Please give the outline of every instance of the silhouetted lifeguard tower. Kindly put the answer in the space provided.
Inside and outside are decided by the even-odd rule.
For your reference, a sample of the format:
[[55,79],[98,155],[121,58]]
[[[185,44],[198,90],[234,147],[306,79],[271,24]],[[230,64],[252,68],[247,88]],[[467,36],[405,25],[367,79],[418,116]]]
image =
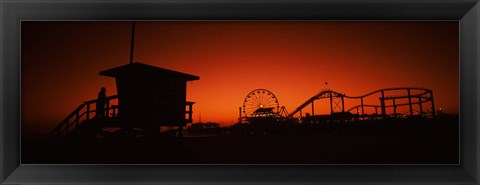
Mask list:
[[[186,101],[186,84],[188,81],[199,80],[198,76],[187,74],[140,63],[135,62],[129,64],[102,71],[98,74],[109,77],[114,77],[116,80],[117,91],[118,95],[110,96],[105,99],[107,100],[104,117],[99,118],[95,114],[96,110],[93,109],[98,100],[86,101],[76,109],[63,121],[55,128],[52,134],[60,137],[72,135],[76,137],[87,137],[123,135],[138,135],[135,133],[141,133],[141,135],[154,135],[159,133],[161,126],[177,127],[173,131],[177,132],[178,137],[182,135],[183,127],[192,122],[192,109],[194,102],[190,102]],[[111,101],[118,99],[118,105],[113,105]],[[118,129],[112,132],[104,130],[108,128]]]
[[[87,101],[82,104],[69,115],[52,131],[52,135],[62,137],[66,136],[87,137],[125,135],[138,135],[135,133],[141,133],[141,135],[154,135],[160,132],[160,126],[174,126],[178,136],[182,135],[183,127],[192,122],[192,110],[194,102],[190,102],[186,101],[186,84],[188,81],[199,80],[198,76],[191,75],[136,62],[102,71],[98,74],[109,77],[114,77],[116,80],[117,91],[118,95],[110,96],[106,98],[106,105],[105,112],[103,117],[98,117],[93,109],[98,100],[93,100]],[[111,104],[112,100],[119,100],[117,105]],[[114,132],[105,130],[109,128],[114,129]]]
[[[186,81],[199,80],[198,76],[182,73],[136,62],[102,71],[98,74],[115,78],[116,82],[118,97],[118,114],[125,127],[134,127],[156,129],[160,126],[177,126],[181,128],[192,121],[192,108],[193,102],[186,102]],[[188,110],[185,109],[188,105]]]
[[[194,102],[186,102],[186,84],[188,81],[199,80],[198,76],[183,73],[153,66],[133,61],[135,21],[132,24],[132,37],[130,59],[130,63],[125,65],[116,67],[102,71],[99,74],[103,76],[112,77],[116,80],[117,95],[106,97],[105,110],[101,116],[97,115],[97,110],[93,110],[98,100],[94,100],[86,101],[80,105],[59,124],[51,133],[53,136],[62,137],[68,136],[77,137],[85,137],[94,138],[100,135],[105,137],[126,135],[130,136],[151,135],[156,135],[160,133],[160,126],[167,126],[174,127],[177,129],[170,129],[177,133],[178,136],[182,136],[183,127],[192,122],[192,107]],[[118,100],[118,105],[113,105],[112,100]]]

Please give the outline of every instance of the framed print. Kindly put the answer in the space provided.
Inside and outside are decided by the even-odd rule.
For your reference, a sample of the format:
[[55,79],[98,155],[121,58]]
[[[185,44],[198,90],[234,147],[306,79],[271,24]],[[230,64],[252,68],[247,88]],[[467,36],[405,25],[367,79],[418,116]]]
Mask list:
[[22,69],[21,164],[302,164],[459,164],[459,21],[199,21],[74,21],[21,21]]
[[376,2],[369,1],[243,2],[204,1],[200,2],[139,1],[52,2],[2,1],[2,44],[1,117],[2,139],[1,178],[3,184],[50,183],[305,183],[423,183],[478,184],[478,1],[445,1],[435,2],[406,1]]

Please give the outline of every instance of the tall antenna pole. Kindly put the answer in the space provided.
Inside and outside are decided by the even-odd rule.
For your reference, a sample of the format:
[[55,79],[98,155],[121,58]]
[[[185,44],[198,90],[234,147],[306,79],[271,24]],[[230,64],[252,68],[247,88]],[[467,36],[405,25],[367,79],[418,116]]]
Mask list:
[[131,48],[130,55],[130,59],[129,63],[132,64],[133,62],[134,48],[134,44],[135,28],[135,21],[133,21],[132,24],[131,39]]

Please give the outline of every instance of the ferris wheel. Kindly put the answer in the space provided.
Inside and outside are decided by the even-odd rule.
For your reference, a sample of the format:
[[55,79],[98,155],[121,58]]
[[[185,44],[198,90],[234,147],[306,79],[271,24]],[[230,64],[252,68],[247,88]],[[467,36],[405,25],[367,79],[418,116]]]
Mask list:
[[245,98],[243,104],[243,114],[247,117],[267,117],[276,116],[278,113],[280,108],[278,100],[274,94],[270,91],[266,89],[258,89],[251,91]]

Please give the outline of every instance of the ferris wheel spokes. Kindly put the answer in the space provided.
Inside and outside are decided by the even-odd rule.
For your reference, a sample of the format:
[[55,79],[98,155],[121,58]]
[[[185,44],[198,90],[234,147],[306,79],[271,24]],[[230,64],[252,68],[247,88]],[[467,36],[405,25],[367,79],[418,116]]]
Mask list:
[[265,89],[256,89],[247,94],[247,95],[244,100],[243,105],[243,112],[246,117],[263,117],[276,116],[278,113],[280,108],[278,100],[274,94],[270,91]]

